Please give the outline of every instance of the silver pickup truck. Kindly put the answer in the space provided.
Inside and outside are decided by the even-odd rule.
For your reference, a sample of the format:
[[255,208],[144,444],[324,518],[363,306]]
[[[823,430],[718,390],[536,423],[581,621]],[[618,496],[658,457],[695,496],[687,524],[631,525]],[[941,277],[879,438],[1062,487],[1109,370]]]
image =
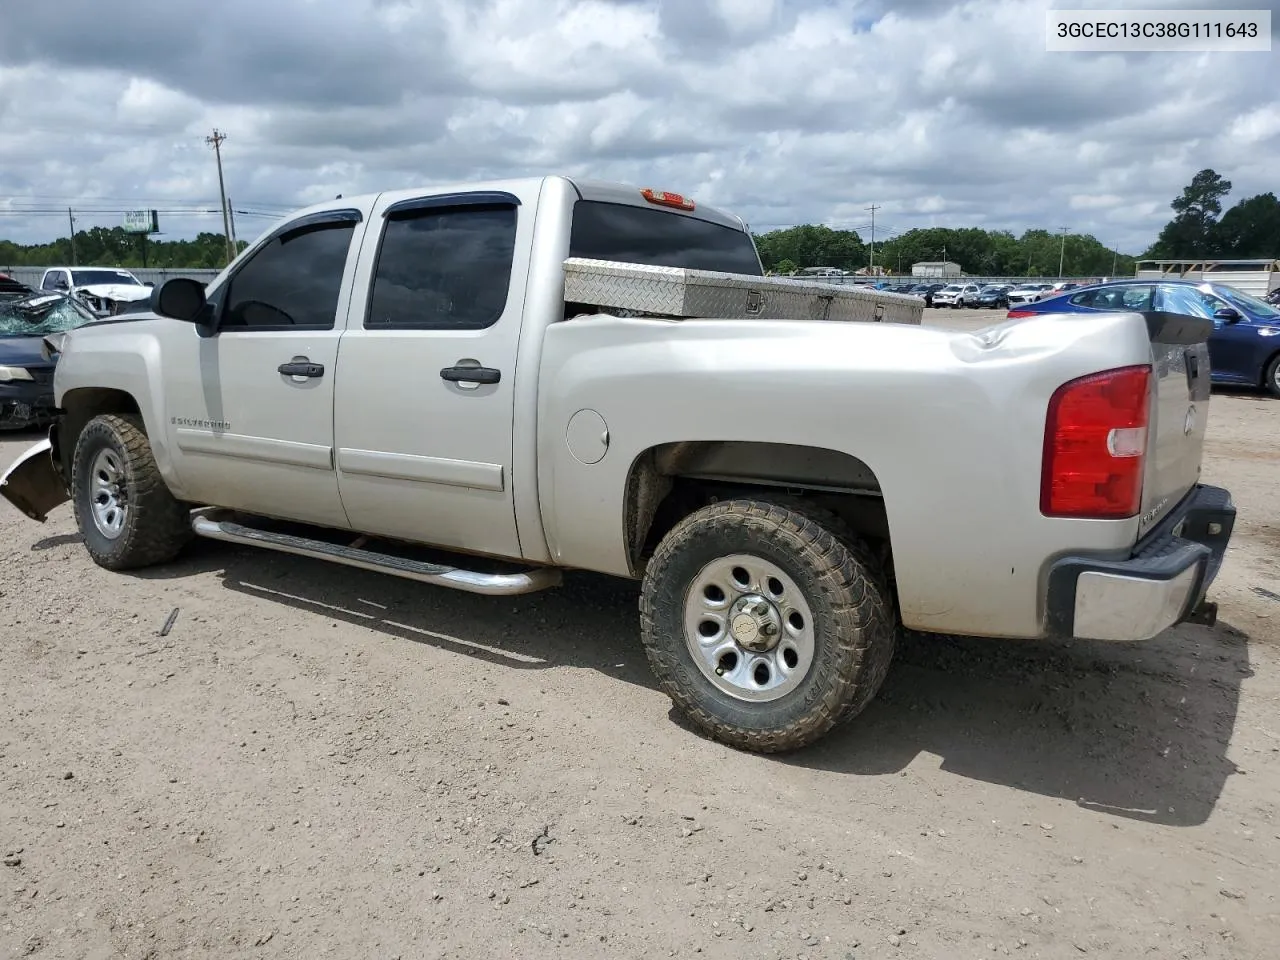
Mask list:
[[640,637],[663,689],[698,729],[730,745],[765,752],[799,748],[859,713],[882,685],[900,629],[1001,637],[1142,641],[1181,621],[1213,622],[1215,607],[1204,599],[1229,542],[1235,511],[1227,491],[1199,483],[1209,392],[1208,321],[1162,312],[1033,318],[963,333],[922,326],[917,299],[766,277],[743,221],[677,195],[555,176],[340,199],[303,210],[259,239],[210,284],[173,279],[153,293],[151,311],[87,324],[55,343],[57,426],[5,474],[0,493],[36,521],[69,499],[91,558],[110,571],[168,562],[196,535],[308,556],[481,594],[504,595],[552,588],[572,568],[639,580]]

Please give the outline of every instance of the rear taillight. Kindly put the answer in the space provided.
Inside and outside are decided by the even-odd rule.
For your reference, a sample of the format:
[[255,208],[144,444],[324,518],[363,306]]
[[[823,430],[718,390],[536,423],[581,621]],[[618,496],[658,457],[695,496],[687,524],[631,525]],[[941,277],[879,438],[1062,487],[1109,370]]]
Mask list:
[[1009,310],[1006,316],[1006,319],[1017,319],[1030,317],[1036,315],[1034,311],[1016,310]]
[[1120,368],[1073,380],[1056,389],[1048,405],[1042,469],[1041,510],[1045,516],[1090,519],[1116,519],[1136,516],[1140,507],[1149,415],[1151,368],[1145,365]]

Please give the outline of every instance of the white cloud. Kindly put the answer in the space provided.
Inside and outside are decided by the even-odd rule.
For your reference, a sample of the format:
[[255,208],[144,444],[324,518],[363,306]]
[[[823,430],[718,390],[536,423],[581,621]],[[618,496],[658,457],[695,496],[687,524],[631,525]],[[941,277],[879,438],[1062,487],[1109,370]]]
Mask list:
[[[877,0],[272,0],[225,0],[216,19],[191,0],[117,0],[106,18],[96,0],[44,0],[23,13],[22,29],[0,33],[0,235],[31,242],[59,235],[66,218],[12,212],[78,205],[81,226],[119,223],[111,204],[144,202],[169,209],[216,208],[217,174],[205,138],[215,125],[230,134],[224,149],[228,189],[237,207],[263,214],[336,195],[469,178],[560,171],[675,189],[739,212],[759,230],[807,221],[858,227],[877,203],[877,233],[934,225],[1020,230],[1066,225],[1137,253],[1171,215],[1167,204],[1201,167],[1213,167],[1236,185],[1231,200],[1275,188],[1273,156],[1280,145],[1279,72],[1271,54],[1070,54],[1045,52],[1044,8],[1018,0],[894,3]],[[165,214],[161,225],[170,235],[221,229],[219,216]],[[267,221],[241,217],[242,237]],[[93,22],[92,31],[66,30],[76,22]]]

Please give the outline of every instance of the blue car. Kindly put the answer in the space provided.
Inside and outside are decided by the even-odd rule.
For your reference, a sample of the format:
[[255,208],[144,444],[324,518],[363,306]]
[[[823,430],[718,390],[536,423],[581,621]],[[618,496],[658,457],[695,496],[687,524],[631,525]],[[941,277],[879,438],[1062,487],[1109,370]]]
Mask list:
[[1008,314],[1009,319],[1044,314],[1158,310],[1212,319],[1215,329],[1209,340],[1211,382],[1265,388],[1274,396],[1280,397],[1280,308],[1225,284],[1204,281],[1132,279],[1105,283],[1078,289],[1033,303],[1016,305]]

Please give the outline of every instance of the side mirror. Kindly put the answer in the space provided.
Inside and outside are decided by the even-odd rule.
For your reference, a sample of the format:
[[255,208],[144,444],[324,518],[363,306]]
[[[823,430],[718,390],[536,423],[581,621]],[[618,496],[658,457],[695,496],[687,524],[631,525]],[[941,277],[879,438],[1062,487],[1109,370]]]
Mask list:
[[195,323],[200,320],[207,302],[204,284],[189,278],[172,278],[159,287],[153,287],[150,299],[150,308],[154,313],[182,321]]
[[1241,314],[1235,309],[1228,307],[1223,307],[1215,311],[1214,317],[1227,323],[1235,323],[1241,321]]
[[154,288],[156,284],[152,281],[146,281],[143,285],[149,288]]

